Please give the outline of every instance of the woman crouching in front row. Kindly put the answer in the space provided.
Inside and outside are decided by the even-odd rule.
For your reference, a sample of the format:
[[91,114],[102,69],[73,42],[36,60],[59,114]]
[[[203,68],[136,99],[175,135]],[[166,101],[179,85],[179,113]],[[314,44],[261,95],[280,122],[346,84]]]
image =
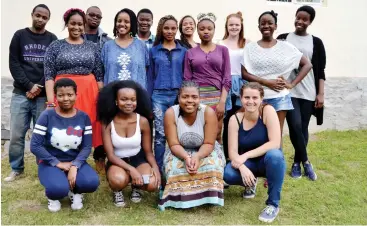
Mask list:
[[102,123],[103,141],[108,160],[106,165],[107,179],[114,194],[114,204],[118,207],[125,207],[125,202],[122,190],[131,182],[132,186],[131,201],[137,203],[141,201],[142,196],[140,189],[152,192],[157,190],[160,183],[160,173],[152,151],[152,140],[149,123],[147,119],[151,113],[151,109],[147,109],[149,99],[147,93],[140,85],[133,81],[129,80],[113,82],[104,87],[100,92],[97,104],[97,117]]
[[272,222],[278,214],[279,210],[280,195],[282,187],[286,167],[283,154],[280,148],[281,134],[280,125],[276,111],[271,105],[263,105],[264,90],[260,84],[255,82],[251,82],[242,86],[240,94],[241,95],[242,111],[237,113],[230,118],[228,138],[229,148],[228,147],[230,161],[225,168],[224,175],[224,181],[230,185],[241,185],[245,187],[243,198],[254,198],[256,190],[256,177],[265,177],[268,182],[268,198],[266,202],[267,207],[259,214],[259,220],[266,222]]

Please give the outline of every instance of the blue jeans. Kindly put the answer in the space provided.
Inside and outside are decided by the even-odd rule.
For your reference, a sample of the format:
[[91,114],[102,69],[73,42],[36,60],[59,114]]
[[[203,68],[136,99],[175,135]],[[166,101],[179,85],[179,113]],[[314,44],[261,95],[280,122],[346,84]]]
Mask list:
[[[247,168],[253,173],[255,177],[266,177],[268,184],[268,198],[266,202],[267,205],[272,205],[278,207],[280,202],[282,186],[283,184],[286,166],[283,154],[281,150],[277,149],[273,149],[268,151],[265,155],[258,158],[253,159],[249,159],[244,163]],[[232,167],[231,163],[228,163],[225,168],[224,173],[224,179],[227,184],[232,185],[244,185],[241,175],[239,170]]]
[[163,165],[163,161],[165,149],[166,141],[164,130],[164,115],[167,109],[174,105],[178,95],[178,90],[177,89],[173,90],[153,90],[152,100],[154,119],[155,132],[154,147],[155,158],[157,162],[159,168],[162,173]]
[[35,124],[38,118],[42,112],[45,108],[46,97],[38,97],[32,100],[28,99],[26,96],[19,94],[13,93],[12,96],[10,108],[11,119],[10,120],[10,133],[9,156],[9,160],[12,170],[18,172],[24,172],[24,159],[25,137],[26,133],[30,127],[31,120],[33,120],[33,125]]
[[[55,200],[59,200],[67,196],[69,191],[70,191],[70,187],[67,176],[67,172],[65,172],[58,168],[41,162],[38,166],[38,175],[40,182],[45,188],[45,192],[48,199]],[[95,171],[88,163],[84,163],[78,170],[76,178],[75,187],[73,192],[77,194],[86,193],[91,193],[96,191],[99,185],[99,177]]]

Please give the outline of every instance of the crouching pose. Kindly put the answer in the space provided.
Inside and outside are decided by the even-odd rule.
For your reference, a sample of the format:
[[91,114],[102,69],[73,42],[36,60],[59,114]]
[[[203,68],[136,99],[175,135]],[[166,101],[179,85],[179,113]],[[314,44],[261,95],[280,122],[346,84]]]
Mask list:
[[83,198],[82,193],[90,193],[96,191],[99,185],[99,179],[97,174],[86,161],[91,152],[92,146],[92,128],[89,116],[84,112],[74,108],[77,91],[77,87],[75,82],[68,78],[63,78],[54,83],[54,92],[58,103],[57,107],[44,111],[41,115],[36,123],[31,140],[31,152],[37,157],[38,171],[38,175],[41,183],[45,188],[45,192],[48,199],[48,209],[52,212],[56,212],[60,210],[61,206],[59,200],[69,195],[72,210],[80,210],[83,206]]
[[152,151],[152,140],[149,123],[147,119],[151,113],[148,102],[147,93],[139,84],[131,80],[125,80],[112,82],[102,89],[99,95],[97,105],[97,114],[98,118],[102,123],[102,137],[108,160],[106,165],[107,179],[114,194],[114,204],[118,207],[125,207],[125,202],[122,190],[126,188],[131,181],[132,186],[131,201],[137,203],[141,201],[142,195],[140,190],[153,191],[157,190],[160,183],[160,174],[159,169]]
[[251,82],[242,86],[240,93],[242,105],[242,111],[235,114],[230,118],[228,139],[229,143],[229,157],[231,162],[226,165],[224,173],[224,181],[230,185],[240,185],[246,187],[242,198],[254,198],[256,189],[256,177],[265,177],[268,182],[268,198],[266,202],[266,208],[260,213],[259,220],[266,222],[272,222],[278,216],[280,197],[285,171],[285,163],[283,154],[280,148],[280,142],[281,138],[280,125],[275,109],[270,105],[263,105],[264,90],[260,84],[255,82]]

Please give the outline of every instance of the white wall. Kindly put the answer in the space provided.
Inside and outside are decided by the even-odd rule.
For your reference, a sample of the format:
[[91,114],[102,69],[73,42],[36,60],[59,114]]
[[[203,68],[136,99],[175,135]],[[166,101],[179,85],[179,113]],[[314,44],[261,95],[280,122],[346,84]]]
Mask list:
[[[179,20],[183,15],[190,14],[195,17],[200,12],[214,12],[217,16],[217,28],[215,38],[219,39],[224,35],[224,29],[225,17],[230,13],[242,11],[245,22],[245,36],[252,40],[260,39],[260,34],[257,29],[257,18],[264,11],[274,9],[279,15],[278,29],[277,34],[292,31],[295,11],[299,5],[287,4],[270,5],[264,0],[233,0],[229,1],[197,0],[173,0],[169,1],[157,0],[125,0],[121,1],[111,0],[51,0],[47,1],[31,0],[2,0],[1,15],[1,76],[10,76],[8,68],[8,47],[13,34],[17,30],[31,25],[31,11],[34,6],[40,3],[47,3],[52,13],[47,29],[53,32],[60,38],[66,37],[66,31],[63,31],[63,23],[62,16],[65,11],[72,7],[78,7],[86,10],[87,6],[95,5],[99,6],[103,13],[101,27],[111,35],[113,24],[113,19],[117,11],[125,7],[130,8],[136,12],[142,8],[150,8],[154,14],[154,20],[153,31],[155,31],[159,18],[167,14],[172,14]],[[367,77],[367,71],[363,68],[367,58],[366,26],[364,14],[367,8],[367,0],[327,0],[327,7],[315,7],[317,12],[316,19],[310,29],[311,33],[322,38],[326,47],[327,55],[327,76],[342,77]]]

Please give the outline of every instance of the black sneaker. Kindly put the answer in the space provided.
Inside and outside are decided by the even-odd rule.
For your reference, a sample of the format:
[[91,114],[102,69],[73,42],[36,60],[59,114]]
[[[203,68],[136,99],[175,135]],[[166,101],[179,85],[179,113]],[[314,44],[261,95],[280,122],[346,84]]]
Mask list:
[[124,197],[122,191],[116,191],[118,192],[113,192],[114,196],[114,203],[116,207],[125,207],[126,203],[125,204]]
[[256,184],[250,187],[251,186],[245,186],[245,190],[243,192],[243,198],[248,199],[254,198],[256,194],[256,191],[257,181],[256,179],[255,183]]
[[293,163],[292,166],[291,173],[291,177],[297,179],[302,177],[301,168],[301,167],[300,163]]

